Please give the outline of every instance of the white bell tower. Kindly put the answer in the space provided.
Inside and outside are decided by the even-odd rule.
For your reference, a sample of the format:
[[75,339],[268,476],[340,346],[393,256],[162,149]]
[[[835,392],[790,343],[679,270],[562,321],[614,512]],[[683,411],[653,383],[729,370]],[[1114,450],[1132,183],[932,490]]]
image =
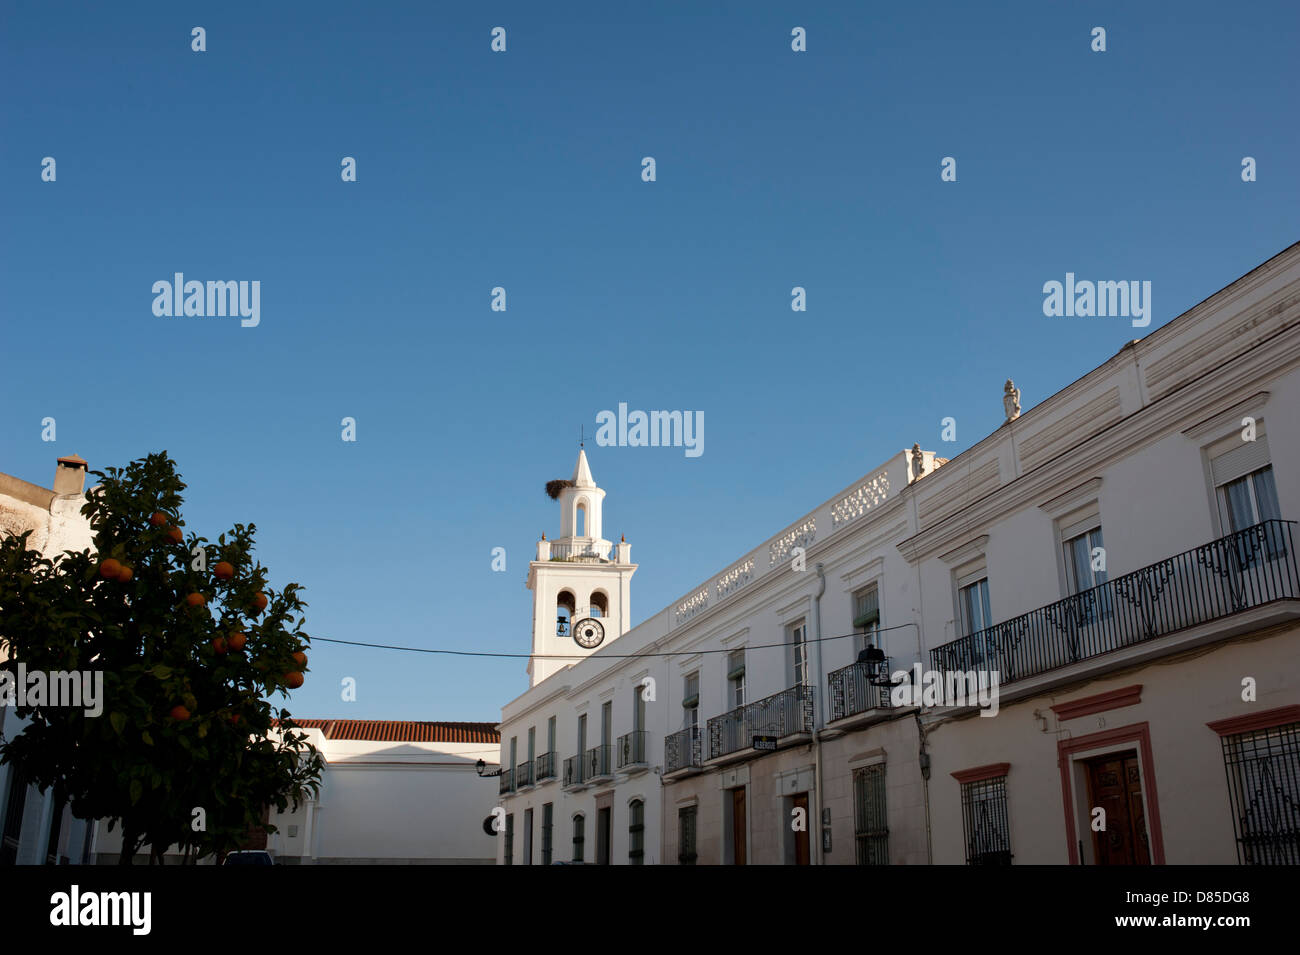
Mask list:
[[605,492],[594,482],[584,450],[580,450],[572,479],[548,483],[547,492],[561,504],[561,535],[554,540],[541,539],[537,544],[537,559],[530,563],[526,585],[533,593],[533,629],[532,652],[528,666],[531,687],[621,636],[630,628],[630,580],[637,567],[630,560],[630,545],[623,539],[616,545],[602,537],[602,508]]

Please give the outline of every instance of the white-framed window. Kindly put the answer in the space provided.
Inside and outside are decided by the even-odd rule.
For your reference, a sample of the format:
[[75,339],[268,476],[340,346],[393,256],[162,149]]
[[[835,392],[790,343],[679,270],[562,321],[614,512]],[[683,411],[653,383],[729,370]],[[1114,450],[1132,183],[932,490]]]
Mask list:
[[855,592],[852,596],[853,627],[855,634],[855,653],[859,653],[869,645],[879,648],[880,608],[878,585],[874,583]]
[[1272,466],[1270,464],[1217,486],[1216,491],[1222,525],[1226,534],[1243,530],[1265,521],[1281,519]]
[[1093,591],[1107,581],[1106,557],[1100,525],[1081,531],[1077,527],[1063,532],[1069,535],[1062,543],[1063,560],[1069,595],[1085,595],[1072,603],[1077,611],[1077,622],[1084,624],[1108,617],[1112,608],[1111,596],[1108,588]]
[[1107,580],[1104,562],[1104,547],[1101,528],[1100,526],[1073,536],[1063,542],[1063,550],[1067,579],[1071,594],[1079,594],[1103,583]]
[[988,576],[979,576],[978,578],[963,584],[959,587],[958,601],[962,636],[970,636],[992,625],[992,619],[989,605]]
[[686,675],[684,679],[684,686],[683,707],[684,713],[683,728],[699,726],[699,689],[700,683],[698,670]]
[[792,678],[792,685],[806,686],[810,684],[810,672],[808,654],[807,629],[805,620],[800,620],[787,627],[786,634],[786,642],[791,646]]
[[1236,423],[1232,433],[1205,449],[1214,496],[1215,509],[1222,537],[1240,531],[1265,521],[1281,518],[1267,436],[1262,418],[1257,421],[1254,440],[1244,440]]
[[728,707],[733,709],[743,706],[746,701],[745,697],[746,689],[745,656],[743,648],[727,654],[727,699]]

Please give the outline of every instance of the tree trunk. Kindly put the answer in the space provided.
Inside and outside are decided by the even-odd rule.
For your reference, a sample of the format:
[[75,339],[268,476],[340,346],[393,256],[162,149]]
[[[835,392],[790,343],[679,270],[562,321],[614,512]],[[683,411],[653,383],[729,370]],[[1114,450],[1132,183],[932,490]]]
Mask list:
[[119,858],[119,865],[132,865],[134,856],[139,844],[139,838],[134,832],[128,832],[124,830],[122,838],[122,847]]

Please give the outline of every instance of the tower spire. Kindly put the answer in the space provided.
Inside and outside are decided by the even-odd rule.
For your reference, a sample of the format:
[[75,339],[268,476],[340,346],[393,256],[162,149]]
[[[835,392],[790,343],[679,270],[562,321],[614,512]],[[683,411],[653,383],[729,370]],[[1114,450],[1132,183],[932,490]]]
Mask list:
[[596,488],[597,486],[592,475],[584,449],[580,449],[572,480],[573,486],[577,488]]

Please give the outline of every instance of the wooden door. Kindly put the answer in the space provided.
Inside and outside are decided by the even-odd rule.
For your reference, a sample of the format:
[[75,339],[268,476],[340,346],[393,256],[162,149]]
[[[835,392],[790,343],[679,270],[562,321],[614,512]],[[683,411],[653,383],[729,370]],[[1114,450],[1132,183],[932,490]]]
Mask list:
[[793,796],[792,809],[801,809],[805,825],[803,831],[794,831],[795,845],[795,865],[810,865],[810,857],[809,834],[808,829],[811,824],[809,817],[809,799],[807,793],[801,793]]
[[746,834],[747,833],[745,799],[745,787],[740,787],[732,790],[732,825],[733,859],[735,865],[746,865]]
[[1090,823],[1095,814],[1092,810],[1099,807],[1105,811],[1106,831],[1093,831],[1096,865],[1151,865],[1144,813],[1140,770],[1135,750],[1098,758],[1087,763],[1090,795],[1089,816]]

